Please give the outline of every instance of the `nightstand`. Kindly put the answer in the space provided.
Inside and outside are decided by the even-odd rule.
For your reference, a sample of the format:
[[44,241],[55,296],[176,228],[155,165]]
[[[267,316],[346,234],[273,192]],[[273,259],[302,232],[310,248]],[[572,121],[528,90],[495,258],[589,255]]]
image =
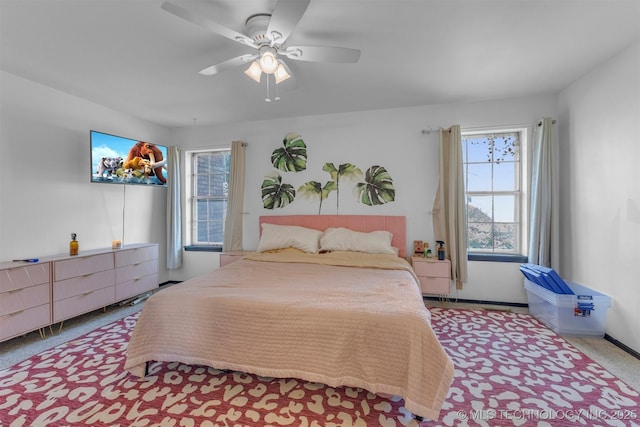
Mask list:
[[230,264],[240,259],[248,253],[250,252],[248,251],[229,251],[227,252],[222,252],[220,255],[220,267]]
[[419,280],[423,294],[428,294],[449,295],[451,292],[450,260],[447,259],[443,260],[413,256],[411,260],[413,268]]

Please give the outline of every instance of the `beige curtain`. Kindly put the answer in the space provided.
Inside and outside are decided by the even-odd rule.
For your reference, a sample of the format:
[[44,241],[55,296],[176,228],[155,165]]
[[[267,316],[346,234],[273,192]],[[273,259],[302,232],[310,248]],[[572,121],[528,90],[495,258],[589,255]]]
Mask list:
[[242,216],[244,193],[245,159],[246,143],[239,141],[233,141],[231,149],[229,180],[229,190],[227,208],[224,231],[223,246],[223,251],[231,251],[242,250],[243,230],[243,220]]
[[168,170],[167,183],[168,187],[167,204],[167,252],[166,263],[167,269],[179,269],[182,265],[182,233],[181,188],[180,152],[177,146],[170,146],[167,151],[167,160]]
[[447,257],[451,261],[452,277],[458,287],[467,281],[467,243],[465,209],[461,138],[460,125],[455,125],[448,129],[440,129],[440,148],[439,181],[433,208],[433,223],[435,238],[445,242]]
[[534,128],[534,154],[532,164],[532,174],[530,210],[530,228],[528,262],[550,267],[557,270],[559,266],[559,216],[558,209],[559,205],[558,154],[558,146],[552,141],[552,131],[553,119],[544,117]]

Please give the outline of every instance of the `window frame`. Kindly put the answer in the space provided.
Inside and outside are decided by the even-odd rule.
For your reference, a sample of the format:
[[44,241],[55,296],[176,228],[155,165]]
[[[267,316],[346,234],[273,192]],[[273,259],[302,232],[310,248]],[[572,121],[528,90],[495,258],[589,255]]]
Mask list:
[[[528,240],[529,195],[530,187],[529,164],[531,145],[529,138],[532,133],[531,125],[515,125],[513,126],[497,126],[478,128],[466,128],[461,130],[461,137],[477,135],[519,133],[520,142],[519,161],[519,172],[516,178],[516,183],[520,188],[515,190],[483,191],[468,191],[465,185],[465,212],[466,212],[468,195],[476,196],[487,195],[507,195],[516,194],[516,217],[520,219],[514,222],[520,226],[516,237],[517,247],[512,251],[495,251],[495,248],[485,251],[474,249],[467,247],[468,259],[472,261],[517,262],[527,262]],[[463,160],[463,173],[467,179],[467,165],[466,156]],[[465,225],[468,234],[468,225],[467,218],[465,218]],[[461,141],[462,149],[466,149],[462,141]]]
[[[196,176],[196,163],[198,155],[209,154],[227,153],[230,155],[232,147],[226,146],[215,148],[204,149],[185,151],[185,188],[187,191],[185,203],[185,217],[186,239],[187,245],[183,248],[187,251],[206,251],[221,252],[223,243],[199,242],[197,240],[197,235],[196,200],[211,199],[211,197],[200,197],[196,196],[196,187],[197,183]],[[226,197],[215,197],[216,200],[226,200],[228,203],[228,191]]]

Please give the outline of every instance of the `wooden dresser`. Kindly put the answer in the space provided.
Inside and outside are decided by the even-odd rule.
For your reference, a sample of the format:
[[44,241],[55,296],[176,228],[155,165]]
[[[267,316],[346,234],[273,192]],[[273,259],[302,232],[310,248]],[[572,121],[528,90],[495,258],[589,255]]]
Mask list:
[[125,246],[120,249],[102,249],[82,251],[76,256],[65,255],[41,258],[38,263],[29,264],[16,262],[8,263],[0,263],[0,342],[118,302],[158,288],[158,244],[136,244]]

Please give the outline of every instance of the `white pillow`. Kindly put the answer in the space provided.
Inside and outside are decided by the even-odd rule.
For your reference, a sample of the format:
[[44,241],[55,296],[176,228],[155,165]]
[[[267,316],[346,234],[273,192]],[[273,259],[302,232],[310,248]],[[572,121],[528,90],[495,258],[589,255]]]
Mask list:
[[292,247],[297,248],[306,252],[315,253],[319,251],[319,240],[323,233],[322,231],[307,228],[298,226],[289,226],[264,223],[262,225],[262,231],[257,251],[259,252]]
[[393,234],[387,231],[375,231],[367,233],[355,231],[340,227],[341,228],[329,228],[325,231],[320,240],[320,251],[352,251],[381,254],[392,254],[396,255],[397,253],[391,245]]

